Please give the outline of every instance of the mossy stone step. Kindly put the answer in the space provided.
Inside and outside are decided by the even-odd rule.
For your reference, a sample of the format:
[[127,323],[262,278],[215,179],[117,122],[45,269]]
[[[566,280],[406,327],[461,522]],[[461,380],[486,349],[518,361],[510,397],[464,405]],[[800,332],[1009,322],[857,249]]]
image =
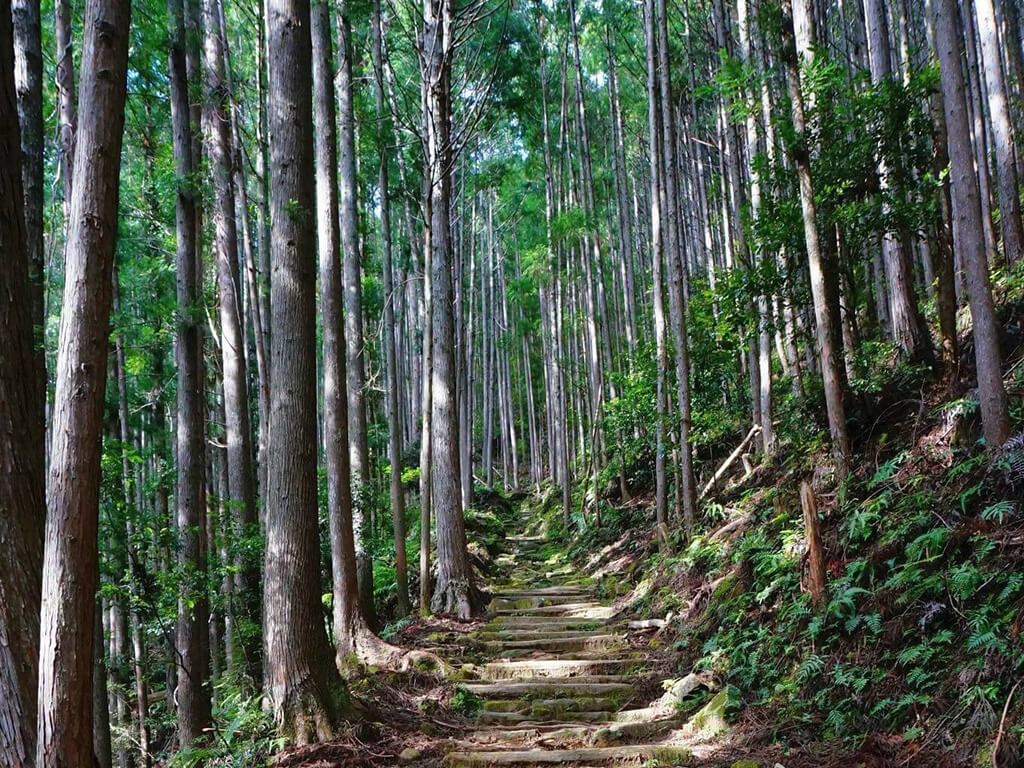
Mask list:
[[[609,627],[599,626],[582,630],[567,630],[538,628],[502,629],[485,629],[478,632],[474,637],[479,640],[487,642],[495,642],[504,641],[521,642],[541,640],[568,640],[597,637],[609,634]],[[615,634],[616,637],[623,638],[624,634]]]
[[611,618],[615,613],[615,608],[595,602],[576,602],[557,605],[551,605],[522,608],[500,608],[495,611],[496,616],[544,616],[578,618],[582,619],[599,620]]
[[516,599],[522,597],[542,597],[560,595],[593,595],[594,591],[591,587],[565,585],[550,587],[541,587],[517,589],[504,589],[495,591],[495,596],[500,597]]
[[533,639],[515,640],[504,640],[488,643],[488,648],[500,653],[512,651],[524,652],[539,651],[551,653],[570,653],[591,650],[606,650],[622,643],[624,639],[622,635],[612,634],[581,634],[580,636],[568,638],[547,636]]
[[490,700],[483,702],[483,711],[493,713],[510,713],[535,716],[539,713],[594,712],[613,712],[621,708],[621,699],[613,697],[576,697],[572,698],[537,699],[527,700],[506,699]]
[[488,622],[487,626],[492,628],[525,629],[539,630],[563,627],[563,631],[582,631],[602,628],[606,629],[621,622],[609,623],[607,619],[575,616],[555,616],[542,614],[526,615],[502,615],[496,616]]
[[482,665],[481,672],[485,680],[517,680],[543,678],[570,678],[593,675],[610,674],[619,674],[635,670],[646,663],[645,659],[563,659],[504,661],[490,662]]
[[490,606],[492,610],[518,610],[541,607],[573,605],[589,602],[588,598],[593,596],[585,593],[575,594],[552,594],[526,595],[518,597],[507,597],[500,594],[493,595]]
[[519,680],[484,682],[468,682],[463,685],[476,696],[486,699],[538,699],[592,697],[621,697],[625,700],[634,693],[636,686],[636,678],[620,675],[605,675],[583,678],[542,678],[531,680]]
[[485,768],[491,766],[570,765],[607,766],[634,764],[638,762],[657,761],[672,765],[687,765],[692,763],[692,753],[686,748],[679,746],[651,744],[559,750],[452,752],[446,757],[449,768]]
[[598,722],[603,723],[611,722],[614,713],[607,711],[590,712],[534,713],[525,713],[485,712],[478,717],[478,721],[482,724],[499,724],[509,726],[513,726],[529,724],[536,725],[540,724],[585,722],[590,723]]

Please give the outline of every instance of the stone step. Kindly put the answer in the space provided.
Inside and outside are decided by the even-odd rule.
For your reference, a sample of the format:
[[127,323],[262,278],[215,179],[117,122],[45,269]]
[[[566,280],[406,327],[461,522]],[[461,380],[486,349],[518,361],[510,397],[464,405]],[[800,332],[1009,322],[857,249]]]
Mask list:
[[493,681],[502,680],[518,680],[544,678],[570,678],[606,674],[620,674],[633,671],[645,664],[646,659],[552,659],[548,660],[534,660],[500,661],[485,663],[480,670],[484,679]]
[[494,596],[516,599],[522,597],[539,597],[559,595],[594,595],[594,590],[589,587],[566,585],[558,585],[553,587],[537,587],[526,589],[518,589],[496,590]]
[[595,602],[576,602],[557,605],[551,605],[523,608],[500,608],[494,612],[498,616],[546,616],[578,618],[593,620],[601,620],[610,618],[615,615],[615,608]]
[[599,719],[593,721],[581,720],[558,722],[526,722],[505,726],[497,725],[479,729],[468,737],[469,746],[465,751],[473,751],[480,748],[476,745],[523,745],[530,744],[534,748],[540,747],[562,749],[577,745],[596,747],[620,745],[627,741],[649,742],[654,739],[661,738],[672,731],[678,724],[677,718],[665,718],[655,721],[623,725]]
[[524,544],[544,543],[547,541],[547,537],[542,535],[512,535],[506,537],[505,541],[511,545]]
[[490,606],[491,610],[522,610],[531,608],[570,605],[576,605],[586,602],[591,595],[585,594],[554,594],[526,595],[519,597],[508,597],[500,593],[494,594]]
[[488,648],[500,654],[510,651],[526,652],[571,653],[583,651],[608,649],[622,642],[625,637],[615,634],[582,634],[581,636],[568,638],[547,636],[535,639],[515,640],[505,640],[487,643]]
[[609,711],[596,711],[592,712],[582,711],[580,712],[565,712],[549,715],[529,713],[525,714],[498,712],[484,712],[478,717],[478,721],[482,724],[513,726],[532,724],[585,722],[590,723],[598,722],[605,723],[610,722],[614,713]]
[[636,691],[636,678],[625,675],[597,675],[581,678],[541,678],[530,680],[512,680],[481,682],[468,682],[463,685],[475,695],[484,699],[523,699],[524,697],[558,699],[586,697],[596,698],[611,697],[622,697],[624,702]]
[[538,717],[541,713],[557,713],[590,711],[595,712],[613,712],[621,708],[621,701],[611,697],[577,697],[571,698],[533,699],[528,701],[511,699],[488,700],[483,703],[483,711],[490,713],[508,713]]
[[559,750],[490,751],[454,752],[446,756],[449,768],[485,768],[491,766],[582,765],[593,766],[614,766],[655,761],[669,765],[686,765],[692,761],[692,753],[686,747],[657,744],[636,745]]
[[[503,629],[486,629],[477,633],[476,638],[482,641],[491,642],[511,641],[520,642],[540,640],[569,640],[602,636],[609,634],[609,628],[603,625],[592,629],[580,630],[567,630],[539,628]],[[624,637],[624,634],[616,634],[615,637]]]
[[607,619],[595,619],[584,617],[562,616],[554,616],[542,614],[533,615],[519,615],[497,616],[490,620],[486,626],[494,631],[518,629],[534,631],[562,629],[559,631],[585,631],[599,629],[606,631],[613,627],[618,628],[624,625],[620,622],[609,623]]

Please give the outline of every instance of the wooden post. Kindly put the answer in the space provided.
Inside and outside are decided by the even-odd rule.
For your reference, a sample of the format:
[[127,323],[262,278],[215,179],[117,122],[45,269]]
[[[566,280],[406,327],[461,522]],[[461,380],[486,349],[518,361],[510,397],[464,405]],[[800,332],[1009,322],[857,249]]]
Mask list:
[[808,545],[809,581],[809,588],[814,606],[820,606],[824,598],[826,587],[826,577],[820,527],[817,506],[814,493],[809,483],[802,481],[800,489],[800,496]]

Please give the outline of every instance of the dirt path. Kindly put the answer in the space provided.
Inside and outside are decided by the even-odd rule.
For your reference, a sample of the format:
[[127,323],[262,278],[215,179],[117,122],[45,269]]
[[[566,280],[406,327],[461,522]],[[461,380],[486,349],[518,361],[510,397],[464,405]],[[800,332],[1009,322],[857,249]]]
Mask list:
[[505,576],[493,585],[492,618],[477,635],[489,649],[489,661],[475,667],[475,679],[465,687],[483,701],[477,728],[447,756],[451,768],[516,765],[633,766],[716,765],[710,740],[723,726],[724,693],[714,697],[689,720],[682,701],[701,684],[693,675],[665,682],[648,670],[648,660],[642,651],[631,650],[626,638],[631,623],[616,616],[612,603],[600,599],[597,588],[587,579],[545,557],[543,537],[517,536],[508,538],[509,552],[499,563]]

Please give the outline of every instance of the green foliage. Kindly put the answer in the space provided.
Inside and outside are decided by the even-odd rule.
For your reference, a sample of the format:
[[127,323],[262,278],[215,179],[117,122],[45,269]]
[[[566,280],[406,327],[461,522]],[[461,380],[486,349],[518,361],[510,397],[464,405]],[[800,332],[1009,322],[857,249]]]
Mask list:
[[483,708],[483,701],[463,685],[456,685],[450,703],[453,710],[464,717],[469,718],[473,718]]

